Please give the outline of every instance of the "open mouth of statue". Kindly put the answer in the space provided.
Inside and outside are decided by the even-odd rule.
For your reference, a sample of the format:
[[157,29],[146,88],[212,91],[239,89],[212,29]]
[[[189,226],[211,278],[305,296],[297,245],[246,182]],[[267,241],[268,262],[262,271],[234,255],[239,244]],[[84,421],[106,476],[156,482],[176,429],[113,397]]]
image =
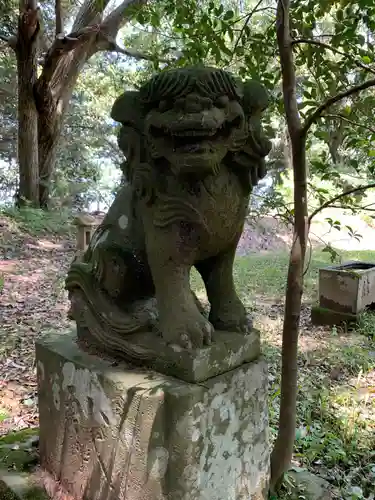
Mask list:
[[179,125],[178,129],[168,126],[158,127],[151,124],[149,131],[152,136],[156,139],[162,139],[171,141],[174,150],[188,151],[197,153],[206,149],[207,149],[207,143],[211,143],[220,141],[229,137],[234,128],[238,128],[241,124],[242,121],[240,115],[231,121],[225,121],[219,128],[193,128],[183,128],[182,124]]

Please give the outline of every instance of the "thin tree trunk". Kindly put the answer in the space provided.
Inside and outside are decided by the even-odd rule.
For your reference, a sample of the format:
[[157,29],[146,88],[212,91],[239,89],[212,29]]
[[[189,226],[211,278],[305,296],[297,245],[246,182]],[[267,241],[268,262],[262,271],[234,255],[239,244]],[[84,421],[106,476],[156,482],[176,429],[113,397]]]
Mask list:
[[271,491],[276,490],[281,481],[284,473],[289,469],[292,457],[295,438],[296,420],[297,382],[298,367],[297,362],[299,327],[303,288],[303,276],[308,230],[307,205],[305,139],[297,135],[292,141],[294,180],[294,202],[295,214],[293,243],[290,254],[286,291],[282,344],[281,396],[278,434],[271,457]]
[[17,204],[24,204],[29,203],[35,206],[39,206],[38,133],[38,115],[33,96],[33,86],[36,80],[37,60],[37,38],[39,30],[38,12],[35,0],[26,1],[20,0],[20,9],[17,42],[15,49],[17,59],[18,81],[18,150],[19,172],[19,189],[17,197]]
[[271,457],[271,482],[270,487],[272,492],[277,489],[283,478],[284,473],[289,469],[292,457],[295,438],[297,390],[297,361],[299,326],[303,287],[303,273],[308,233],[307,187],[306,136],[301,123],[296,96],[296,79],[289,18],[290,0],[279,0],[277,10],[277,36],[282,74],[284,104],[292,151],[292,157],[294,180],[294,237],[290,255],[287,281],[282,343],[281,397],[278,434]]
[[[305,120],[302,124],[298,108],[296,93],[296,79],[290,23],[290,0],[278,0],[277,9],[277,36],[282,76],[284,105],[292,149],[292,156],[294,179],[294,239],[290,255],[287,283],[283,331],[282,356],[281,396],[278,434],[271,458],[271,479],[270,488],[273,493],[277,489],[290,465],[293,453],[296,423],[297,379],[297,360],[299,325],[303,288],[303,273],[308,235],[311,219],[320,211],[342,196],[342,194],[326,203],[308,217],[307,196],[307,179],[306,140],[310,127],[321,117],[324,112],[336,103],[369,88],[375,86],[375,78],[369,79],[327,99],[314,110]],[[354,193],[355,189],[344,194]]]

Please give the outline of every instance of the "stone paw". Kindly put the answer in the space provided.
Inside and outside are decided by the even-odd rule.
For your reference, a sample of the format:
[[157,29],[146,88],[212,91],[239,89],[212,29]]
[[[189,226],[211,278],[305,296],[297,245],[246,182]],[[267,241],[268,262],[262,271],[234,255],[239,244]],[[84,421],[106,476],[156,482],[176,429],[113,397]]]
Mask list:
[[159,328],[165,341],[170,344],[176,344],[186,349],[199,348],[203,347],[205,345],[210,345],[212,341],[212,337],[214,329],[211,323],[198,311],[182,312],[172,318],[166,318],[159,323]]
[[224,304],[217,310],[211,310],[209,318],[215,329],[225,331],[233,331],[237,332],[248,333],[252,330],[253,326],[252,318],[247,312],[240,299]]

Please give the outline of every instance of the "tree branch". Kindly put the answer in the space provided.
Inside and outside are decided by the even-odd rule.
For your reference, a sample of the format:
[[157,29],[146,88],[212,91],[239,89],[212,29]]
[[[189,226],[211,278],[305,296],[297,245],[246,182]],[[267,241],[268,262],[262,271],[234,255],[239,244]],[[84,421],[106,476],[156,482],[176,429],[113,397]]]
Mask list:
[[355,94],[370,87],[375,86],[375,78],[366,81],[361,84],[351,87],[347,90],[339,93],[329,98],[324,102],[309,116],[306,119],[301,132],[303,136],[306,136],[308,132],[311,127],[322,115],[329,107],[343,99]]
[[330,208],[334,208],[342,210],[349,210],[353,212],[355,212],[360,210],[362,211],[375,212],[375,208],[369,208],[366,206],[359,206],[341,205],[330,205]]
[[127,14],[128,9],[141,6],[147,3],[147,0],[123,0],[120,5],[116,8],[102,21],[101,26],[101,31],[111,37],[116,38],[118,32],[120,28],[129,18]]
[[109,0],[85,0],[82,5],[77,15],[72,28],[72,32],[75,32],[93,23],[97,23],[101,22],[103,13],[105,9],[109,2]]
[[325,114],[324,117],[325,118],[339,119],[355,126],[363,128],[369,131],[373,134],[375,135],[375,128],[356,122],[340,114]]
[[336,54],[338,54],[346,58],[351,60],[356,66],[362,69],[375,75],[375,70],[364,64],[358,61],[352,56],[323,42],[317,40],[300,38],[302,39],[295,39],[292,41],[292,45],[305,44],[319,46],[328,50]]
[[[103,51],[111,51],[119,53],[133,58],[137,60],[143,60],[154,61],[156,57],[151,54],[142,53],[130,48],[121,47],[113,40],[108,39],[106,40],[102,40],[98,45],[98,50]],[[168,63],[172,61],[166,59],[162,59],[156,58],[160,62]],[[102,38],[102,33],[100,35]]]
[[47,65],[47,60],[52,57],[55,57],[63,52],[68,52],[72,50],[79,45],[83,43],[94,34],[98,34],[100,30],[100,25],[91,25],[74,32],[73,32],[68,35],[64,35],[61,33],[56,37],[46,57],[46,61],[45,65]]
[[61,0],[55,0],[55,32],[56,36],[63,32],[64,31],[63,22],[63,18]]
[[373,188],[375,188],[375,183],[371,183],[371,184],[359,186],[346,191],[340,194],[325,202],[319,207],[315,210],[312,213],[309,217],[309,224],[313,218],[319,213],[333,204],[337,201],[344,197],[355,193],[360,191],[364,191]]
[[246,27],[249,23],[252,17],[257,11],[258,7],[259,7],[263,0],[259,0],[255,6],[251,11],[250,13],[246,15],[246,20],[243,25],[241,29],[232,51],[232,56],[231,60],[232,60],[238,46],[240,42],[242,36]]
[[[55,39],[51,47],[47,53],[45,59],[42,72],[35,85],[35,89],[36,102],[39,102],[43,95],[46,97],[48,93],[42,91],[43,88],[48,88],[60,63],[62,54],[67,53],[82,45],[94,34],[96,35],[100,29],[100,25],[90,25],[76,32],[73,32],[66,36],[60,33]],[[65,77],[68,77],[67,72],[65,69]]]

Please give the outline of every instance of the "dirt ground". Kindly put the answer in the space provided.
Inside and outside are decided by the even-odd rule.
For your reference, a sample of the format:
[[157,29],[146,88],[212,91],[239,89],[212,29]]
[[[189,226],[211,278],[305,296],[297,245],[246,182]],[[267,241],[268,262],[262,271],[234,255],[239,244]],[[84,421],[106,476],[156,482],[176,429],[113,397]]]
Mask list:
[[50,328],[59,328],[68,324],[67,313],[67,303],[63,287],[63,282],[65,274],[74,254],[74,243],[49,236],[41,239],[34,238],[20,231],[10,219],[0,217],[1,242],[0,247],[0,273],[4,278],[4,287],[0,295],[0,411],[5,413],[0,415],[0,434],[37,424],[36,373],[34,362],[34,342],[41,331]]

